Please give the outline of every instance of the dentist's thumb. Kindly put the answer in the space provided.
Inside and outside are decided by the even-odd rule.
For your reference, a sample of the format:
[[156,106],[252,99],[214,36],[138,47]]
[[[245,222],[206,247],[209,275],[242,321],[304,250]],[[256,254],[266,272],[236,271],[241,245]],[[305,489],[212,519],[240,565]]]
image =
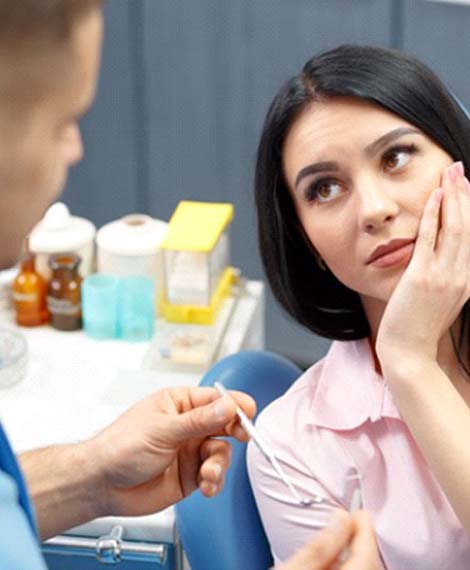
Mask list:
[[169,422],[167,428],[167,443],[181,444],[193,438],[203,438],[211,436],[222,435],[225,427],[236,418],[236,403],[230,398],[226,397],[222,397],[208,404],[200,406],[186,412],[168,417]]

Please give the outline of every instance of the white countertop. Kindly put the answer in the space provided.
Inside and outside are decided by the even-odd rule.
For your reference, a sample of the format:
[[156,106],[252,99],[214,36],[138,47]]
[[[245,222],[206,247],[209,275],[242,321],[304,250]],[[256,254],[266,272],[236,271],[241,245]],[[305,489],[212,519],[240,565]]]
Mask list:
[[[0,418],[16,453],[53,444],[76,442],[88,438],[111,422],[127,407],[153,391],[166,386],[197,385],[202,377],[200,372],[153,371],[141,370],[141,363],[150,343],[130,343],[120,340],[96,341],[86,336],[82,331],[62,332],[47,326],[22,330],[28,341],[30,358],[28,375],[23,381],[9,388],[0,390]],[[239,301],[221,344],[217,359],[245,348],[264,349],[264,329],[263,284],[259,282],[248,282],[246,298]],[[117,522],[126,528],[126,539],[173,542],[175,538],[174,512],[171,508],[155,515],[123,519],[114,517],[98,519],[71,531],[84,536],[99,536],[107,533]],[[3,315],[2,323],[7,319]]]

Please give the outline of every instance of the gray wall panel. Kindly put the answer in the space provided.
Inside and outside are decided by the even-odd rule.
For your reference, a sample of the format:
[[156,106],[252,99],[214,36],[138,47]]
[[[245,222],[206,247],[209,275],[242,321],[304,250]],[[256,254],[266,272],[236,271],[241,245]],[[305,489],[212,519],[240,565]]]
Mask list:
[[[262,278],[263,274],[258,254],[252,184],[255,152],[263,118],[269,103],[278,87],[314,53],[343,42],[358,42],[390,45],[392,2],[387,0],[255,0],[204,2],[158,2],[147,0],[145,7],[145,50],[148,93],[150,197],[149,207],[152,214],[166,218],[182,198],[231,201],[236,205],[232,236],[234,262],[250,277]],[[324,354],[327,343],[302,330],[285,317],[269,295],[267,307],[267,340],[269,348],[286,354],[301,362],[308,363]]]
[[75,214],[86,216],[99,225],[135,210],[138,204],[137,173],[139,155],[136,151],[137,138],[140,134],[136,119],[135,83],[132,39],[133,37],[132,20],[129,16],[129,4],[127,0],[114,0],[106,8],[106,25],[101,74],[96,101],[88,115],[82,120],[82,131],[85,147],[85,159],[72,170],[64,197],[65,201]]
[[417,56],[431,67],[446,83],[466,106],[470,109],[470,65],[468,55],[470,51],[470,5],[461,5],[449,3],[430,2],[423,0],[404,0],[403,36],[403,49]]

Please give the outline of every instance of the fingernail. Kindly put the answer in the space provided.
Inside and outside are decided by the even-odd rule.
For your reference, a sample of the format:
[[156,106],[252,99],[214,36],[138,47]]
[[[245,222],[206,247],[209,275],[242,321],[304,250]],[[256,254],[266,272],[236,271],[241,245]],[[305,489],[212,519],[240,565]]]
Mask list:
[[464,175],[464,167],[462,161],[458,161],[460,162],[455,163],[454,167],[457,174],[457,175],[462,176]]
[[225,397],[220,397],[222,398],[217,399],[213,407],[214,416],[219,420],[228,419],[230,410],[228,403]]
[[465,177],[464,178],[464,183],[465,189],[469,194],[470,192],[470,184],[469,180]]
[[448,179],[451,183],[455,183],[457,178],[457,174],[455,168],[456,164],[453,164],[448,168],[447,173]]
[[344,528],[345,522],[344,515],[341,511],[337,510],[335,510],[332,515],[330,519],[328,524],[328,528],[334,532],[340,533]]
[[222,468],[220,464],[216,463],[213,466],[213,472],[216,479],[219,480],[222,474]]
[[200,485],[200,489],[203,494],[212,496],[212,495],[216,494],[217,490],[217,485],[214,484],[207,481],[203,481]]
[[245,430],[241,425],[236,425],[233,431],[233,435],[236,439],[241,440],[245,440],[250,437],[249,436]]

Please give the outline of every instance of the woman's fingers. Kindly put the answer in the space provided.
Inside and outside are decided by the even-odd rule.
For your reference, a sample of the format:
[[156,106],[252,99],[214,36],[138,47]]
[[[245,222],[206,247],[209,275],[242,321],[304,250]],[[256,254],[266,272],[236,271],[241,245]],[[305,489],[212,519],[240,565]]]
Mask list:
[[439,235],[436,251],[438,263],[437,270],[438,274],[448,276],[454,290],[463,303],[468,299],[470,292],[470,184],[465,177],[462,163],[456,163],[447,170],[443,178],[444,198],[442,208],[442,225]]
[[410,265],[412,264],[420,266],[421,270],[426,268],[432,260],[437,240],[439,225],[440,211],[444,193],[442,188],[438,188],[431,193],[425,206],[422,218],[420,224],[417,238],[414,249],[413,257]]
[[413,258],[411,264],[419,267],[419,271],[429,271],[432,262],[438,263],[437,271],[446,274],[453,270],[461,271],[463,281],[470,272],[470,184],[465,177],[462,162],[457,162],[447,168],[443,175],[441,188],[436,189],[430,196],[425,206],[418,233]]
[[443,175],[442,186],[444,195],[442,205],[441,227],[439,233],[436,250],[438,254],[441,265],[441,269],[448,271],[450,267],[458,267],[459,252],[462,248],[462,239],[464,231],[462,222],[461,199],[464,189],[463,165],[460,161],[447,168]]
[[456,267],[462,272],[466,279],[470,272],[470,184],[465,176],[461,176],[458,182],[458,188],[456,194],[456,206],[458,210],[460,218],[461,230],[460,248],[456,257]]

